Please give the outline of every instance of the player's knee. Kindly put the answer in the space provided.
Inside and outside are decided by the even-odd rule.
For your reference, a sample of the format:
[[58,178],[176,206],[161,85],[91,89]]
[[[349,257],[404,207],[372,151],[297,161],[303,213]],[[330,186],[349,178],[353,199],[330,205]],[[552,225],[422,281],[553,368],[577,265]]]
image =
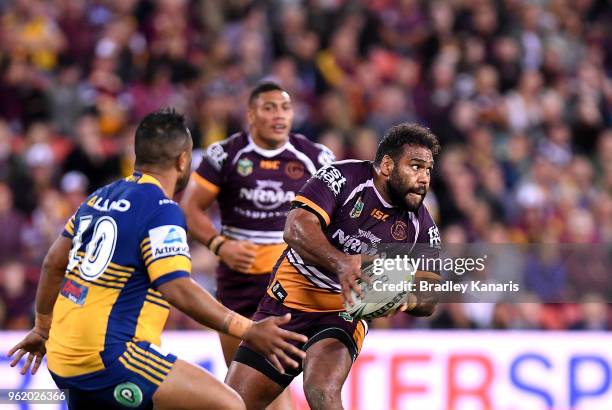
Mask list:
[[341,399],[341,388],[333,383],[327,384],[309,384],[305,383],[304,392],[309,405],[314,410],[331,408],[334,403],[338,403]]

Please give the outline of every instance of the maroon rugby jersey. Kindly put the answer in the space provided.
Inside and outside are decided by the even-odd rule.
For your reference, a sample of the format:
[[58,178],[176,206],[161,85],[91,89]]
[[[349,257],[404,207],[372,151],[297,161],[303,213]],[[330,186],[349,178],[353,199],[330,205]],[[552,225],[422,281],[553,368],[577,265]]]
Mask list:
[[[374,186],[374,169],[371,161],[346,160],[337,162],[320,169],[299,192],[293,202],[309,207],[321,220],[325,235],[332,245],[347,254],[378,254],[378,247],[383,244],[406,244],[405,249],[409,251],[419,244],[428,244],[418,246],[419,254],[431,258],[439,256],[440,238],[438,229],[424,204],[415,213],[393,206],[385,201]],[[328,271],[321,267],[307,264],[293,248],[287,247],[274,270],[268,295],[281,300],[288,307],[304,311],[337,311],[344,310],[340,287],[336,273]],[[283,292],[278,294],[272,290],[278,281]]]
[[[291,203],[296,193],[313,174],[322,166],[327,165],[334,160],[333,154],[325,146],[313,143],[300,134],[290,134],[288,142],[276,150],[266,150],[256,145],[247,133],[238,133],[221,142],[215,143],[208,147],[201,163],[194,174],[194,178],[206,188],[219,194],[217,198],[221,212],[222,234],[235,239],[248,240],[258,245],[256,259],[249,273],[258,274],[269,273],[285,246],[283,238],[284,225]],[[226,269],[222,263],[221,269]]]

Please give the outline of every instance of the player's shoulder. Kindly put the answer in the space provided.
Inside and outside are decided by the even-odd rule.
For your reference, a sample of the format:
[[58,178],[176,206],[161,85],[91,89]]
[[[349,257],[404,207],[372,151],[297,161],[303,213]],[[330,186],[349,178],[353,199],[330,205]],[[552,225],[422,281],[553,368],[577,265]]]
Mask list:
[[371,161],[358,160],[352,159],[345,159],[347,160],[335,161],[323,168],[332,168],[336,169],[344,176],[352,181],[358,181],[370,179],[372,176],[372,165]]
[[419,222],[421,231],[424,235],[424,242],[429,242],[430,247],[440,248],[441,240],[440,232],[434,220],[426,206],[423,203],[419,208],[417,212],[417,218]]
[[89,194],[77,209],[76,214],[80,214],[97,211],[108,211],[111,206],[117,207],[120,205],[108,199],[114,198],[124,187],[125,179],[118,179],[108,184],[98,188]]
[[370,161],[354,160],[337,161],[323,167],[316,172],[313,178],[319,179],[328,185],[335,195],[339,194],[343,191],[345,186],[352,187],[364,182],[372,177],[372,166]]
[[232,158],[236,153],[249,144],[249,142],[247,134],[243,132],[239,132],[230,136],[224,140],[213,143],[206,148],[204,158],[206,160],[219,171],[223,166],[228,158]]
[[317,168],[328,165],[335,161],[336,159],[333,153],[329,148],[322,144],[311,141],[304,135],[296,133],[290,133],[289,140],[290,144],[310,158],[312,162],[316,164]]
[[428,209],[426,205],[424,204],[423,204],[418,208],[417,213],[417,217],[419,221],[419,222],[428,224],[429,225],[435,225],[435,222]]
[[166,197],[165,193],[157,181],[152,177],[145,174],[136,173],[131,176],[122,180],[118,181],[113,190],[115,196],[123,199],[129,202],[131,211],[139,215],[149,215],[158,211],[163,207],[167,207],[181,211],[178,203]]
[[162,195],[151,199],[147,204],[146,209],[143,209],[145,217],[141,222],[143,227],[150,230],[150,229],[161,226],[175,227],[181,227],[182,230],[186,230],[186,221],[182,210],[177,202]]
[[158,214],[160,219],[167,219],[169,223],[181,223],[185,220],[184,215],[178,203],[173,200],[166,197],[158,198],[154,206],[154,211]]

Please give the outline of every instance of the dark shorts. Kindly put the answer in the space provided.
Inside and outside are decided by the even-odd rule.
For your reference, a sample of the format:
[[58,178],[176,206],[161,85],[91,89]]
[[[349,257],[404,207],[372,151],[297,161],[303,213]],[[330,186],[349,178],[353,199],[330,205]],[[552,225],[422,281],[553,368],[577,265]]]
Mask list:
[[[283,326],[284,329],[300,333],[308,337],[308,341],[304,344],[293,342],[291,343],[305,351],[317,341],[330,338],[338,340],[346,346],[353,361],[357,358],[368,328],[366,322],[362,320],[354,319],[344,312],[304,312],[286,307],[280,302],[266,294],[262,299],[253,319],[257,321],[270,316],[281,316],[287,313],[291,313],[291,321]],[[287,387],[295,377],[302,372],[302,368],[288,370],[284,374],[279,372],[267,359],[253,349],[247,342],[242,342],[233,360],[247,365],[259,371],[283,387]]]
[[226,307],[250,319],[257,310],[258,305],[261,299],[266,292],[270,278],[270,274],[246,274],[231,270],[220,263],[217,273],[217,282],[216,297]]
[[175,355],[161,352],[153,345],[147,342],[130,343],[124,352],[104,370],[76,377],[61,377],[50,371],[51,375],[59,389],[68,389],[68,406],[69,410],[96,409],[153,409],[153,394],[165,379],[177,359]]

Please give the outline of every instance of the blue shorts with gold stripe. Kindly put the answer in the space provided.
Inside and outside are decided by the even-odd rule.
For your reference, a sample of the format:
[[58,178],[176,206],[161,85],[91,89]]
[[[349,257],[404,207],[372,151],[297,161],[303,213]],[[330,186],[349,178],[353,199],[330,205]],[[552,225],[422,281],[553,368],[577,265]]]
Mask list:
[[159,385],[163,382],[177,359],[175,355],[162,353],[156,346],[146,342],[127,342],[125,351],[110,365],[106,369],[88,374],[72,377],[62,377],[50,372],[55,382],[60,389],[69,389],[68,406],[69,410],[78,409],[153,409],[152,397]]

